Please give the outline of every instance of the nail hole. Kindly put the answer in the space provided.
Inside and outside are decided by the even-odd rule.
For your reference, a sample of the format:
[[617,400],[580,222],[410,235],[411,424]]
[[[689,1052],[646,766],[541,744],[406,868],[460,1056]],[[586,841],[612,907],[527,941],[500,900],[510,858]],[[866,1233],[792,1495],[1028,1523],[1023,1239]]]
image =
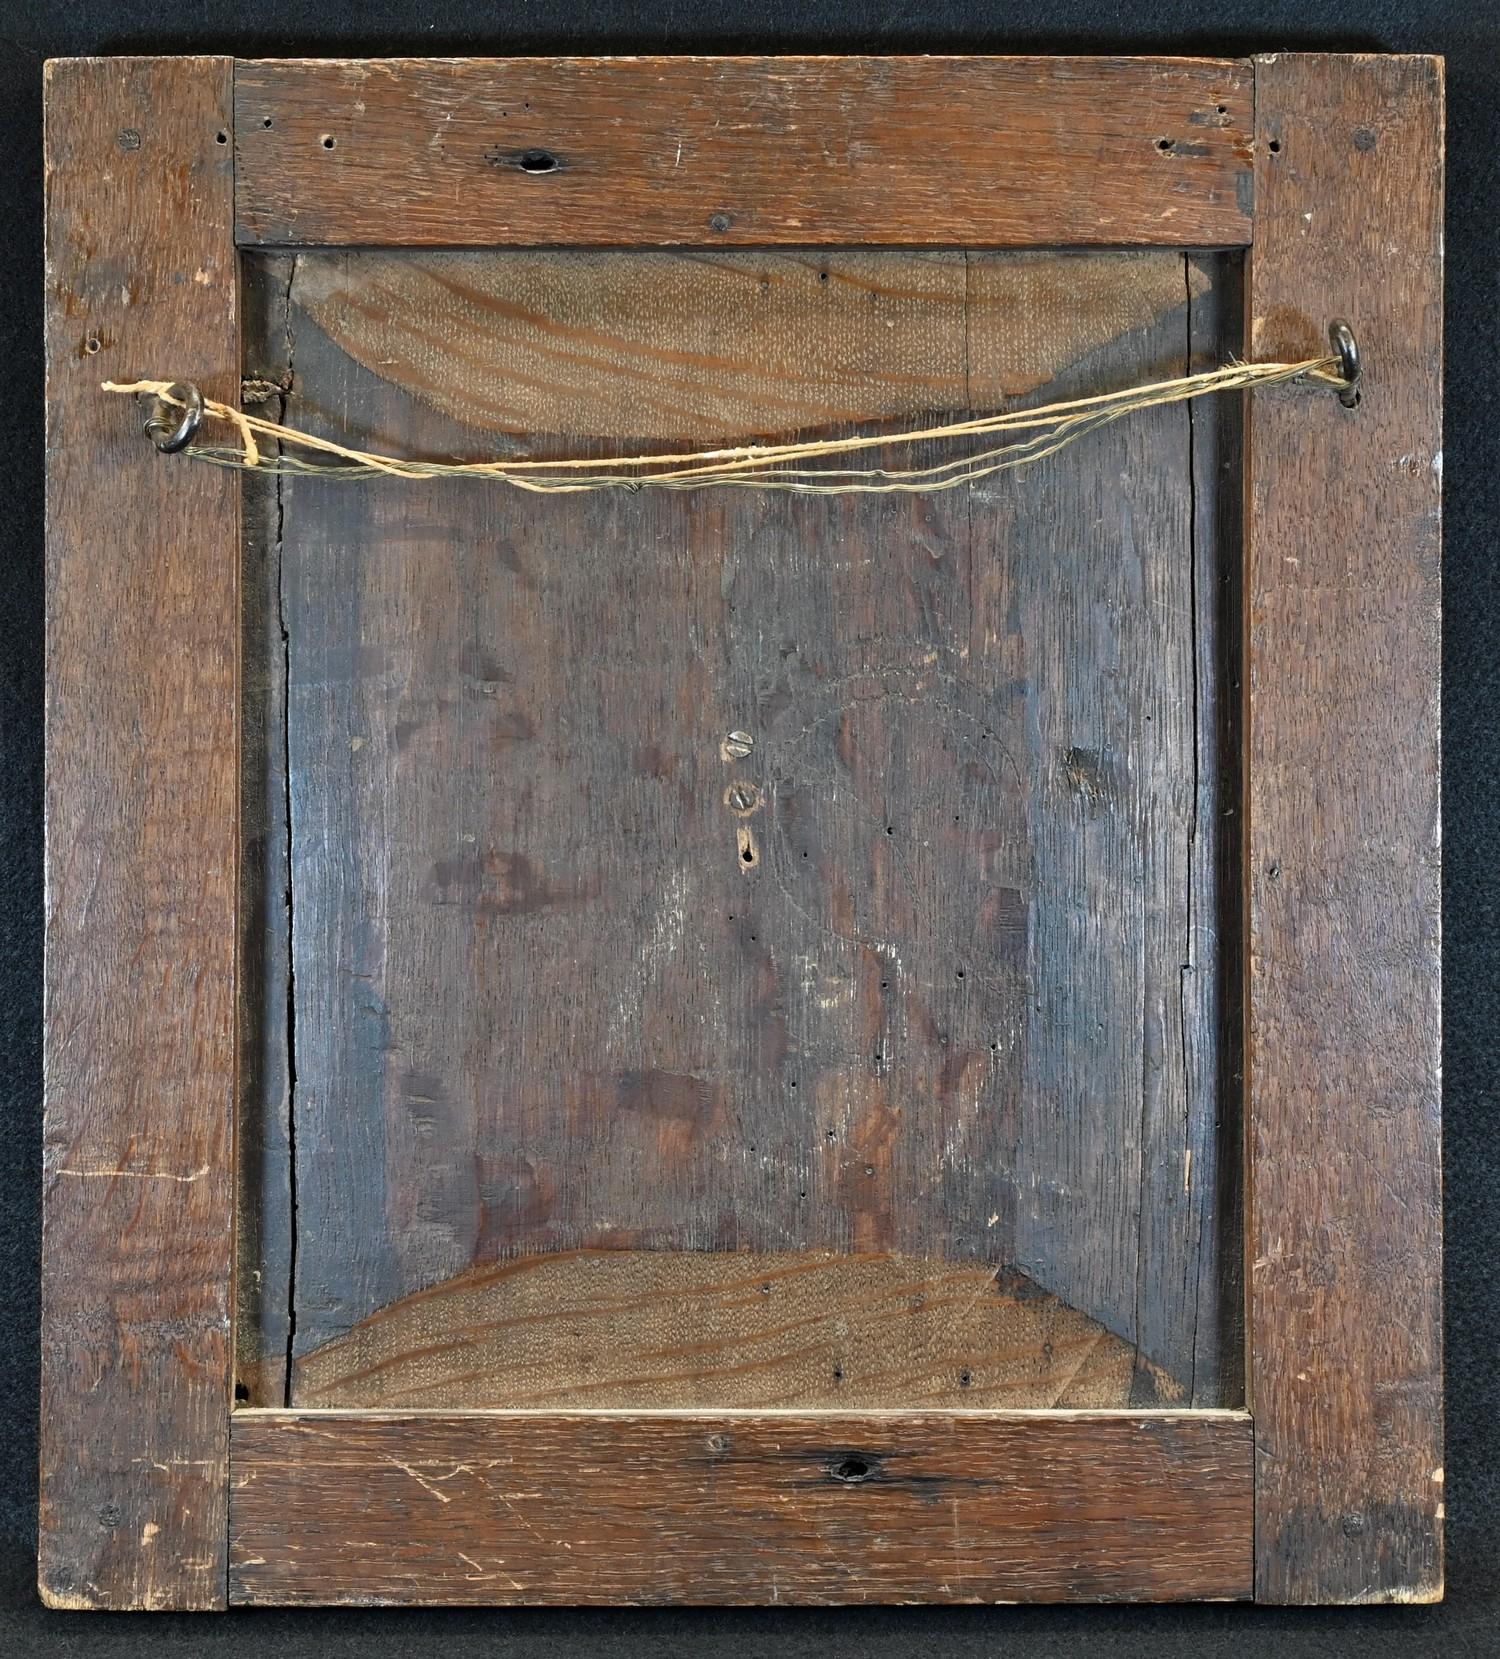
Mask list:
[[262,119],[262,128],[268,130],[273,127],[273,118],[268,116]]
[[1221,116],[1227,114],[1227,106],[1221,103],[1216,106],[1216,112]]
[[91,355],[98,353],[102,346],[101,340],[96,335],[90,335],[85,342],[84,348],[87,353]]
[[840,1383],[843,1379],[844,1373],[840,1367],[835,1367],[832,1374],[835,1381]]
[[1174,141],[1168,137],[1160,137],[1156,143],[1156,147],[1160,153],[1170,153],[1174,146]]
[[818,279],[820,283],[827,283],[829,280],[829,272],[826,270],[821,270],[819,273]]
[[970,1387],[972,1382],[972,1376],[970,1371],[966,1369],[960,1373],[959,1382],[961,1387],[966,1388]]
[[956,969],[956,977],[961,980],[965,977],[965,972],[962,968]]
[[558,158],[552,153],[544,149],[530,149],[521,154],[518,165],[522,171],[534,174],[547,173],[557,169],[559,165]]
[[851,1455],[843,1457],[828,1465],[828,1472],[832,1478],[844,1483],[855,1484],[868,1480],[875,1471],[875,1467],[871,1460],[863,1456]]
[[229,141],[228,131],[221,130],[216,133],[215,140],[216,144],[221,145],[227,145]]
[[325,134],[321,138],[322,147],[329,150],[335,149],[336,139],[330,134]]
[[1268,148],[1271,154],[1279,154],[1281,150],[1281,143],[1279,139],[1272,139],[1269,143]]

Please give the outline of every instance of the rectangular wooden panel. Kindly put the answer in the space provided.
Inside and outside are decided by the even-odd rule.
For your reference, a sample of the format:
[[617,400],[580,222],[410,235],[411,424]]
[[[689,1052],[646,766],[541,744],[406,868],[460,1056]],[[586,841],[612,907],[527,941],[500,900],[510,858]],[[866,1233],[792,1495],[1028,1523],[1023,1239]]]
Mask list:
[[246,1411],[233,1420],[230,1597],[234,1603],[679,1604],[1246,1598],[1250,1589],[1252,1484],[1249,1420],[1233,1413],[864,1416],[478,1415],[397,1417]]
[[1330,317],[1349,321],[1368,361],[1358,409],[1292,392],[1258,392],[1252,402],[1248,487],[1247,625],[1251,1391],[1257,1442],[1257,1596],[1272,1601],[1430,1600],[1441,1594],[1442,1445],[1439,1107],[1439,581],[1441,460],[1442,64],[1432,58],[1281,56],[1257,62],[1259,216],[1247,298],[1251,358],[1292,358],[1317,350]]
[[177,374],[224,400],[237,396],[238,346],[228,59],[76,59],[49,65],[46,97],[48,442],[47,633],[47,883],[40,1588],[52,1606],[212,1608],[223,1605],[229,1397],[235,985],[238,484],[232,475],[160,457],[142,435],[138,411],[99,390],[100,380]]
[[1248,66],[1238,61],[1164,58],[666,58],[243,62],[236,83],[238,234],[244,244],[525,246],[532,245],[1078,245],[1239,246],[1250,241],[1252,112]]
[[[1181,403],[1140,414],[1031,471],[925,499],[759,493],[537,497],[448,481],[367,486],[288,476],[267,511],[280,572],[268,588],[285,635],[292,905],[267,908],[293,966],[294,1146],[268,1141],[264,1193],[295,1185],[295,1210],[267,1206],[261,1261],[296,1265],[287,1318],[265,1300],[264,1376],[243,1374],[257,1404],[282,1400],[286,1323],[295,1322],[291,1402],[302,1406],[1075,1406],[1239,1403],[1240,1365],[1226,1349],[1223,1265],[1239,1244],[1221,1225],[1220,1047],[1222,866],[1212,828],[1227,807],[1218,710],[1223,483],[1211,416]],[[291,362],[290,420],[413,454],[741,439],[1070,395],[1184,373],[1193,357],[1237,344],[1210,328],[1223,262],[1171,254],[405,253],[302,253],[251,284],[273,298],[254,360]],[[285,1111],[278,1071],[265,1121]]]

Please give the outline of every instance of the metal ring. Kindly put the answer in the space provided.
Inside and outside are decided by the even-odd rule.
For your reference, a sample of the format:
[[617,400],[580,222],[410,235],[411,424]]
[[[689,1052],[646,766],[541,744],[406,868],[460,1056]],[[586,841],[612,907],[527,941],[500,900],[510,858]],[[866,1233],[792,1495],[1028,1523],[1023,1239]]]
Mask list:
[[1360,383],[1363,371],[1360,351],[1355,335],[1347,323],[1337,320],[1330,323],[1328,332],[1331,345],[1340,362],[1340,369],[1344,384],[1338,391],[1339,402],[1346,408],[1356,407],[1360,400]]
[[200,389],[193,383],[173,383],[167,390],[167,396],[175,400],[175,404],[169,403],[159,396],[151,393],[151,410],[143,425],[144,432],[161,453],[175,453],[185,449],[198,432],[204,413],[204,400]]

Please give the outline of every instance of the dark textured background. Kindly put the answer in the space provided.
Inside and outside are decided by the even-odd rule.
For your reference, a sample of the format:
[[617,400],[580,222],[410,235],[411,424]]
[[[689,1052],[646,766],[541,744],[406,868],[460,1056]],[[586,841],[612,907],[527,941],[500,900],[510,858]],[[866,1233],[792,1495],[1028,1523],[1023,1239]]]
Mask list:
[[[1322,4],[1184,0],[1054,0],[1030,8],[973,0],[928,0],[920,7],[873,0],[754,0],[732,8],[701,0],[516,0],[503,8],[452,0],[350,0],[317,8],[279,0],[145,0],[130,6],[99,0],[0,0],[0,272],[5,395],[0,400],[0,478],[5,544],[0,610],[0,1100],[0,1655],[225,1655],[268,1643],[277,1655],[370,1658],[440,1641],[446,1655],[784,1655],[788,1659],[849,1648],[875,1659],[912,1655],[1219,1655],[1491,1655],[1500,1650],[1500,1572],[1497,1568],[1497,1278],[1491,1257],[1500,1203],[1493,1072],[1500,1007],[1493,862],[1500,820],[1495,653],[1500,610],[1494,542],[1500,477],[1495,339],[1500,310],[1500,10],[1494,0]],[[1447,55],[1449,96],[1447,498],[1445,670],[1446,1038],[1449,1600],[1441,1608],[1285,1611],[1234,1608],[440,1613],[343,1612],[234,1614],[223,1618],[45,1613],[32,1591],[40,1117],[42,461],[41,70],[45,57],[88,53],[220,51],[244,56],[652,51],[1190,51],[1237,54],[1273,49],[1434,51]]]

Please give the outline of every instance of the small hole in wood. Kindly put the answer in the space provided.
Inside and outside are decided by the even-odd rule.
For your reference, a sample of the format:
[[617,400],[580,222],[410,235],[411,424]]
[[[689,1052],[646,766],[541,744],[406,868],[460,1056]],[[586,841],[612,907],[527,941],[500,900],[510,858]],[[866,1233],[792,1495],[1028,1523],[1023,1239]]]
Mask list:
[[1170,153],[1174,146],[1174,141],[1168,137],[1160,137],[1155,144],[1159,152],[1166,153]]
[[335,148],[336,142],[335,138],[330,134],[325,133],[321,138],[322,147],[328,150]]
[[262,119],[262,128],[268,130],[273,127],[273,118],[268,116]]
[[1279,139],[1272,139],[1269,143],[1268,148],[1271,154],[1279,154],[1281,150],[1281,143]]
[[102,343],[98,336],[94,335],[90,335],[85,341],[84,346],[85,351],[90,355],[97,354],[101,349]]
[[215,139],[216,144],[221,145],[227,145],[229,141],[229,135],[227,131],[223,130],[219,130],[216,134]]
[[960,1373],[959,1381],[961,1388],[967,1388],[971,1386],[972,1382],[972,1376],[970,1371],[966,1369]]
[[847,1484],[857,1484],[867,1480],[875,1473],[875,1465],[869,1458],[856,1455],[848,1455],[840,1458],[828,1465],[828,1473],[834,1479]]
[[551,152],[544,149],[531,149],[522,153],[517,164],[524,173],[541,174],[556,170],[559,165],[558,158]]
[[962,968],[956,969],[956,977],[961,980],[965,978],[965,972]]
[[1216,106],[1216,111],[1220,116],[1227,114],[1227,106],[1221,103]]
[[829,280],[829,273],[826,269],[819,272],[818,280],[822,283],[827,283]]

